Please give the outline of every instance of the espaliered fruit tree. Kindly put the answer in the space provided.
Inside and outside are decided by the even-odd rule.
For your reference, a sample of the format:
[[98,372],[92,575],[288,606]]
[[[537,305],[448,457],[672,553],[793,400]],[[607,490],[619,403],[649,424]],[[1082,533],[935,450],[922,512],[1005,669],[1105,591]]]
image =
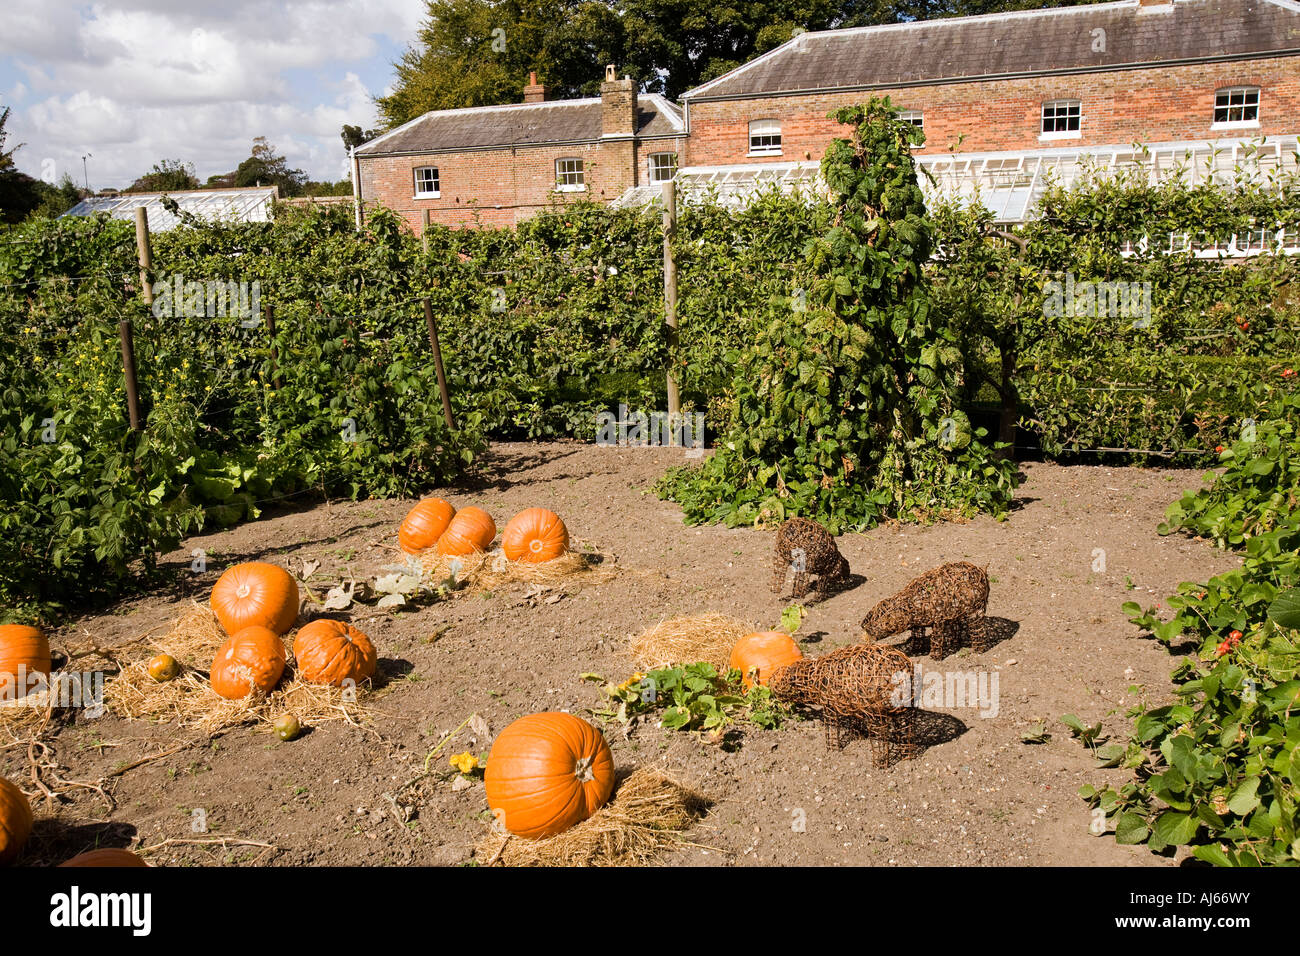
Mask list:
[[835,111],[830,116],[851,128],[850,138],[834,140],[822,161],[822,175],[829,189],[834,216],[825,232],[808,243],[788,296],[774,301],[752,348],[738,357],[733,420],[715,455],[700,469],[675,471],[665,479],[660,492],[682,504],[689,522],[723,521],[730,525],[777,522],[795,514],[818,519],[832,532],[869,526],[889,517],[917,520],[1006,509],[1014,486],[1014,467],[998,459],[956,405],[960,356],[952,329],[931,310],[923,270],[932,250],[931,230],[910,149],[921,132],[899,120],[887,98]]

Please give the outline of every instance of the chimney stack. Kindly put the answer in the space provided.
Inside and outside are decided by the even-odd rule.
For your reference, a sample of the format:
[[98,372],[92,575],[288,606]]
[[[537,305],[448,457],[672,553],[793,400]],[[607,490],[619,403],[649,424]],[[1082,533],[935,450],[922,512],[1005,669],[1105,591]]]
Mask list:
[[546,100],[546,89],[545,85],[538,83],[535,71],[530,71],[528,84],[523,87],[524,97],[524,102],[529,103],[542,102]]
[[617,78],[616,65],[607,65],[605,81],[601,84],[602,116],[602,138],[632,138],[636,132],[637,104],[637,92],[633,81],[626,75],[621,79]]

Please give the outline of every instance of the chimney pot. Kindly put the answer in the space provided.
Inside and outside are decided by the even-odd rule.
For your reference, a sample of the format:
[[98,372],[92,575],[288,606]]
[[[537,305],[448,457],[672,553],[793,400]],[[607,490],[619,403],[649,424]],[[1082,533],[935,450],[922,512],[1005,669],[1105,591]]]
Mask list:
[[616,80],[616,65],[610,63],[606,68],[606,81],[612,81]]
[[530,71],[529,78],[529,82],[523,89],[525,103],[542,102],[546,100],[546,89],[545,85],[538,83],[535,71]]

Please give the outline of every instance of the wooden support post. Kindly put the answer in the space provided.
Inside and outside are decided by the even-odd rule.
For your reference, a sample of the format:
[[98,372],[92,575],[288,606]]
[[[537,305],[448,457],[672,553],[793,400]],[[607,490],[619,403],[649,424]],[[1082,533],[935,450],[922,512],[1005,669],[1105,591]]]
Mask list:
[[431,222],[430,211],[426,208],[422,210],[422,223],[421,240],[423,253],[427,256],[429,249],[429,244],[428,233]]
[[353,190],[355,231],[361,232],[363,224],[363,210],[360,179],[360,164],[356,154],[356,149],[354,145],[351,149],[351,171]]
[[278,371],[278,347],[276,343],[276,324],[274,306],[267,302],[264,306],[264,314],[267,334],[271,343],[270,347],[273,387],[278,391],[283,387]]
[[[675,416],[680,415],[680,400],[677,381],[671,365],[675,354],[678,341],[677,304],[678,299],[677,272],[673,249],[677,220],[675,180],[669,180],[662,185],[664,249],[664,296],[665,318],[670,359],[670,363],[666,379],[669,422],[675,422]],[[673,429],[674,436],[677,431]]]
[[126,390],[129,422],[132,430],[138,432],[142,430],[136,367],[133,346],[132,326],[130,319],[122,319],[119,323],[119,329]]
[[441,355],[435,319],[429,298],[422,299],[430,343],[433,353],[437,380],[446,423],[449,429],[454,431],[456,427],[451,408],[448,389]]
[[136,238],[142,293],[146,305],[152,306],[153,302],[152,281],[152,257],[147,212],[144,206],[135,209]]

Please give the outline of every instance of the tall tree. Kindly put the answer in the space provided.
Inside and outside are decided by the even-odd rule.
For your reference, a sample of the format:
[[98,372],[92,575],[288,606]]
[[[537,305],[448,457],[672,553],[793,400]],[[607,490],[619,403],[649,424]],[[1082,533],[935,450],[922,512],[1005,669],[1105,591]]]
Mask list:
[[380,134],[381,130],[375,129],[367,130],[355,125],[343,124],[341,131],[341,136],[345,149],[350,152],[354,148],[362,145]]
[[397,77],[392,94],[376,99],[382,116],[390,126],[398,125],[431,110],[519,102],[529,71],[535,71],[554,96],[567,97],[593,92],[603,74],[603,63],[616,62],[625,42],[615,10],[602,0],[427,0],[427,17],[415,42],[395,65]]
[[16,144],[6,149],[7,133],[5,126],[11,112],[10,107],[4,107],[0,112],[0,222],[14,223],[20,221],[38,207],[50,187],[46,184],[16,169],[13,155],[23,144]]
[[247,187],[259,184],[278,186],[283,197],[300,195],[307,178],[303,170],[289,168],[286,158],[277,154],[274,146],[264,137],[255,137],[250,157],[239,164],[234,175],[234,186]]

